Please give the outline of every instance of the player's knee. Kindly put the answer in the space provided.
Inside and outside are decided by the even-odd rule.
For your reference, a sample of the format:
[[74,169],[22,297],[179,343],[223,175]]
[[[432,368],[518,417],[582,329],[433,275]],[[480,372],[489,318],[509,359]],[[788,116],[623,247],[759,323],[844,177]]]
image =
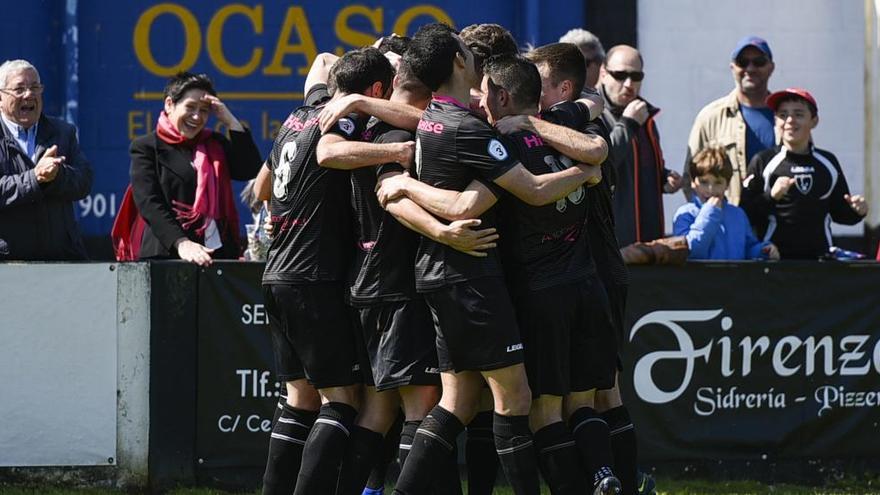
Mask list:
[[338,402],[347,404],[357,409],[360,407],[362,391],[360,386],[352,385],[348,386],[322,388],[318,391],[321,397],[322,402]]
[[551,396],[543,395],[532,401],[529,416],[530,429],[534,432],[548,425],[562,421],[562,398]]
[[440,397],[440,387],[432,386],[408,386],[400,388],[400,392],[404,413],[407,421],[422,420],[432,408],[438,404]]
[[305,379],[287,382],[286,381],[287,399],[287,404],[296,408],[311,411],[317,411],[321,405],[321,398],[317,391]]

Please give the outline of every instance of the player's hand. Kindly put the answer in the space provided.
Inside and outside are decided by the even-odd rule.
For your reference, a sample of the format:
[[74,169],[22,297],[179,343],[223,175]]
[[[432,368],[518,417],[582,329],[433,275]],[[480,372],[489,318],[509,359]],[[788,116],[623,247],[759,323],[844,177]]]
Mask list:
[[601,166],[597,165],[593,165],[584,163],[578,163],[577,166],[587,174],[587,178],[585,181],[585,185],[588,187],[592,187],[599,184],[602,179],[602,175]]
[[377,186],[376,194],[380,205],[384,208],[389,201],[405,196],[406,192],[406,185],[410,178],[407,172],[382,179]]
[[214,251],[214,249],[210,249],[196,242],[187,239],[183,239],[177,242],[176,248],[179,256],[182,260],[193,263],[203,267],[211,266],[212,261],[211,255]]
[[269,239],[272,239],[274,235],[274,224],[272,220],[271,215],[267,215],[264,220],[262,228],[264,232]]
[[761,251],[766,255],[768,259],[773,260],[780,260],[780,254],[778,249],[773,243],[769,243],[763,247]]
[[349,94],[331,101],[325,105],[318,117],[320,129],[322,134],[327,132],[339,119],[353,112],[358,104],[363,95],[357,94]]
[[486,250],[497,247],[496,241],[499,237],[495,228],[480,229],[475,230],[482,222],[478,219],[471,219],[454,221],[445,227],[441,232],[439,241],[463,253],[476,257],[487,257]]
[[676,192],[681,189],[682,185],[682,177],[678,172],[670,170],[667,176],[667,181],[663,188],[665,193],[671,194]]
[[868,211],[868,205],[865,199],[862,195],[853,195],[845,194],[844,198],[849,204],[852,209],[859,215],[863,217],[867,215]]
[[408,141],[403,143],[394,143],[399,147],[398,156],[395,161],[406,169],[410,169],[414,162],[415,150],[415,141]]
[[506,135],[521,131],[526,131],[535,133],[536,131],[528,116],[524,115],[511,115],[502,118],[495,123],[495,128],[502,134]]
[[636,121],[639,125],[643,125],[647,120],[649,116],[648,108],[646,102],[640,99],[635,99],[628,104],[624,110],[622,115]]
[[718,196],[711,196],[711,197],[707,199],[706,204],[713,206],[713,207],[721,209],[723,206],[723,198]]
[[63,156],[57,156],[57,145],[51,145],[40,159],[34,169],[34,172],[38,183],[47,183],[51,182],[56,178],[59,171],[65,160]]
[[796,180],[791,177],[778,177],[774,183],[771,189],[771,199],[778,201],[782,199],[791,187],[795,184]]

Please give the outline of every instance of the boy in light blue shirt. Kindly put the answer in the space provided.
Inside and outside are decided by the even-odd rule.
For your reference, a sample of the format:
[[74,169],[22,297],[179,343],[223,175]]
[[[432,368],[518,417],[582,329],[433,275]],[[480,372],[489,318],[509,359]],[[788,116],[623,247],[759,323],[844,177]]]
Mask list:
[[733,174],[732,166],[725,152],[719,148],[708,148],[697,152],[689,166],[694,196],[691,202],[680,207],[676,212],[673,222],[674,235],[686,237],[690,251],[689,259],[731,260],[764,259],[779,259],[778,249],[772,243],[759,241],[754,234],[746,214],[743,209],[729,203],[725,198],[724,193]]

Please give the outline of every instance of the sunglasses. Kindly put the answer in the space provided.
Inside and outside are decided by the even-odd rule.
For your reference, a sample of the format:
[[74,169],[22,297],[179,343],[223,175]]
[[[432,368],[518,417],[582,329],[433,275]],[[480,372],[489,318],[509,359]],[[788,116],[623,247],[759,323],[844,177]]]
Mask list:
[[747,69],[750,64],[755,66],[757,68],[761,68],[768,64],[770,60],[767,56],[761,55],[752,58],[744,57],[737,57],[734,62],[737,66],[743,69]]
[[615,80],[620,81],[624,81],[629,78],[634,82],[639,82],[643,80],[645,75],[643,71],[614,71],[606,69],[606,70]]

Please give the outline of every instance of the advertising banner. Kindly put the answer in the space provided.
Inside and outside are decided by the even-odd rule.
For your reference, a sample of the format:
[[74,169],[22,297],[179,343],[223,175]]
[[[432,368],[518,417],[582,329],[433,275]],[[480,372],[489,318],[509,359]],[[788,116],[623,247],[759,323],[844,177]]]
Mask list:
[[208,269],[200,271],[198,305],[198,361],[196,451],[198,466],[207,468],[228,467],[262,467],[265,463],[271,423],[282,385],[274,379],[272,351],[267,315],[264,308],[260,282],[264,265],[256,263],[218,263]]
[[625,364],[627,369],[622,379],[625,400],[636,419],[640,453],[649,460],[824,458],[876,457],[880,449],[876,444],[880,405],[880,272],[875,265],[809,264],[783,264],[689,265],[685,267],[662,267],[633,270],[628,303],[628,329]]

